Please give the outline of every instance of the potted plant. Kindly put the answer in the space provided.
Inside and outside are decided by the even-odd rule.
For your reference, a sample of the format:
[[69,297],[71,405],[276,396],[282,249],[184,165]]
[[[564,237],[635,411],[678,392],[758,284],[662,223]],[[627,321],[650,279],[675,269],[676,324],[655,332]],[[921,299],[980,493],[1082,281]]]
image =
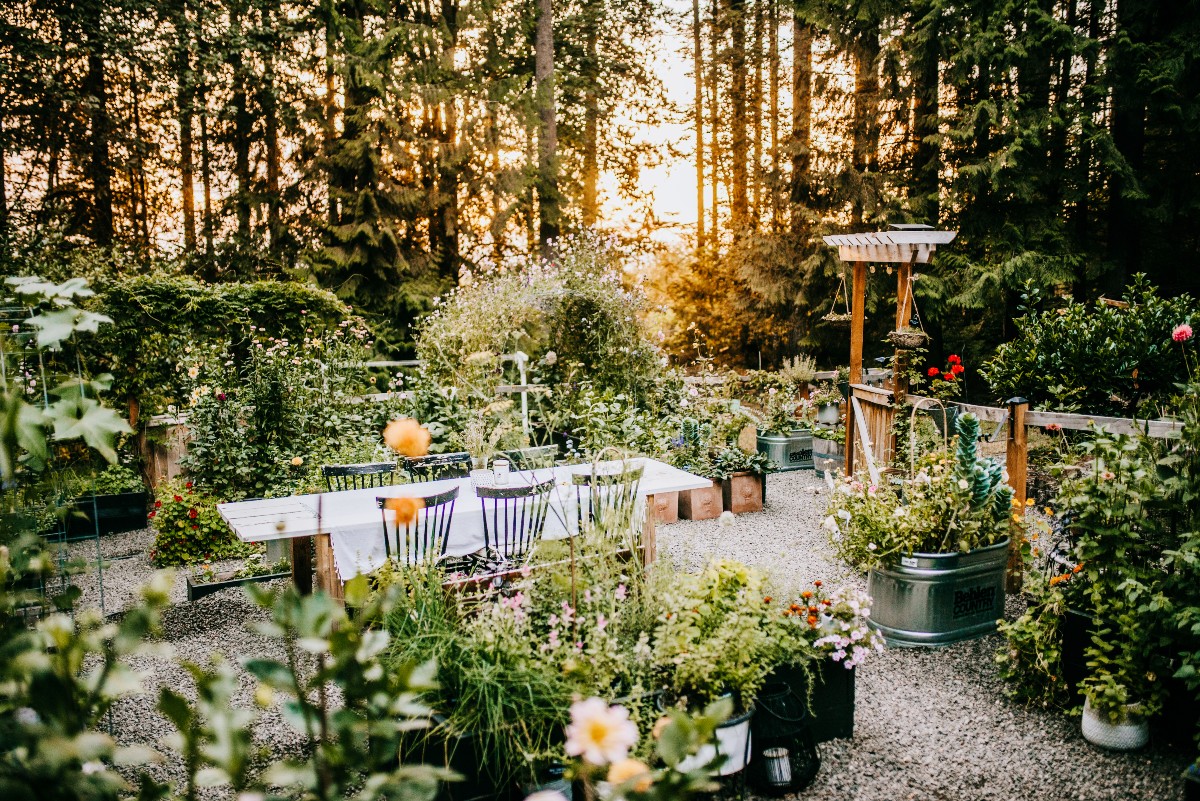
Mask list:
[[859,478],[847,478],[836,486],[824,524],[838,553],[850,563],[868,570],[868,594],[874,599],[871,625],[882,633],[890,645],[943,645],[993,632],[1003,612],[1005,574],[1013,492],[1002,480],[1001,466],[978,456],[979,421],[969,413],[959,418],[953,450],[928,456],[900,493],[889,486],[874,486]]
[[[696,418],[688,417],[681,420],[681,434],[677,446],[668,454],[668,462],[679,469],[707,478],[714,478],[711,459],[709,455],[712,432],[711,425],[700,423]],[[690,520],[700,520],[717,518],[723,510],[723,500],[720,486],[714,482],[711,486],[679,493],[678,516]]]
[[808,418],[813,406],[808,400],[797,401],[786,394],[772,390],[769,397],[766,419],[761,423],[756,442],[757,450],[777,465],[780,471],[812,468],[812,436]]
[[736,514],[761,511],[765,500],[766,475],[776,469],[776,465],[763,452],[748,453],[737,447],[725,447],[712,458],[711,474],[721,482],[722,504],[724,510]]
[[662,599],[663,610],[652,635],[653,659],[664,689],[663,705],[699,711],[722,696],[732,698],[735,712],[717,728],[716,750],[696,755],[698,765],[718,754],[725,758],[717,772],[726,776],[744,768],[750,751],[750,722],[754,712],[754,700],[780,655],[774,629],[777,613],[763,594],[765,581],[760,573],[738,562],[717,559],[710,562],[700,574],[679,574]]
[[923,347],[928,340],[928,336],[921,328],[910,326],[902,326],[890,332],[887,336],[888,341],[895,347],[902,350],[913,350]]
[[808,387],[814,379],[816,374],[816,363],[813,358],[805,354],[799,354],[789,359],[785,359],[778,371],[779,378],[785,387],[789,387],[794,393],[807,394]]
[[783,607],[777,620],[776,641],[781,651],[781,660],[769,679],[784,684],[807,708],[810,731],[817,742],[853,736],[856,668],[872,653],[883,650],[883,638],[868,625],[872,602],[867,595],[846,587],[828,594],[821,580],[817,580]]
[[114,463],[93,476],[87,484],[87,491],[73,500],[71,512],[67,518],[67,532],[70,537],[86,536],[97,532],[102,535],[129,531],[145,527],[148,493],[142,477],[130,468]]
[[831,382],[823,382],[809,398],[811,404],[816,410],[816,422],[824,426],[831,427],[839,424],[841,417],[840,406],[844,399]]

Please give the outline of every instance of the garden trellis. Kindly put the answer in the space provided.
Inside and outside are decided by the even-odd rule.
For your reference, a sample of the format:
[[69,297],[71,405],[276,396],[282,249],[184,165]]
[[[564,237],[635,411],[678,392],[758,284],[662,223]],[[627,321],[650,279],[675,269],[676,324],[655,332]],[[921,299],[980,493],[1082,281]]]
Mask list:
[[[879,433],[878,420],[868,421],[855,389],[862,384],[862,364],[865,312],[865,298],[868,263],[897,264],[897,291],[896,328],[900,329],[907,323],[912,312],[913,297],[910,288],[913,278],[913,264],[928,264],[938,245],[948,244],[957,236],[957,231],[938,231],[927,225],[909,224],[893,224],[892,230],[867,233],[828,235],[823,238],[827,245],[837,247],[839,260],[853,264],[851,303],[849,380],[852,388],[846,426],[846,474],[854,473],[855,441],[861,438],[867,464],[874,481],[879,476],[872,451],[870,431]],[[898,400],[903,394],[901,369],[893,369],[893,391]],[[897,348],[895,366],[902,360],[901,351]],[[890,430],[890,418],[885,430]]]

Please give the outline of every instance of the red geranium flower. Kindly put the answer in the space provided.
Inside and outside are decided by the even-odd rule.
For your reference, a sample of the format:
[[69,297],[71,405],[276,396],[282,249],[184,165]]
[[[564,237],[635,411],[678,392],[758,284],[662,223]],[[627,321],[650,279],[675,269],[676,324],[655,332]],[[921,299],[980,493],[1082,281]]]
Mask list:
[[928,371],[928,377],[936,377],[940,372],[939,368],[935,367],[930,367]]
[[953,354],[948,357],[948,363],[952,365],[961,365],[961,358],[957,355]]
[[154,505],[155,509],[161,508],[162,504],[162,502],[160,501],[156,501]]
[[960,364],[956,363],[951,366],[951,372],[956,375],[964,372],[965,368]]
[[947,372],[943,374],[942,378],[947,381],[954,381],[956,376],[952,373]]
[[156,515],[156,511],[152,511],[148,514],[148,518],[154,518]]
[[198,524],[192,524],[191,527],[193,529],[198,529]]
[[188,513],[188,517],[191,519],[196,519],[198,515],[198,511],[194,508],[191,508]]
[[192,482],[188,482],[186,483],[185,484],[185,488],[190,489],[194,486]]
[[174,495],[173,498],[174,502],[182,502],[183,500],[182,496],[178,495]]

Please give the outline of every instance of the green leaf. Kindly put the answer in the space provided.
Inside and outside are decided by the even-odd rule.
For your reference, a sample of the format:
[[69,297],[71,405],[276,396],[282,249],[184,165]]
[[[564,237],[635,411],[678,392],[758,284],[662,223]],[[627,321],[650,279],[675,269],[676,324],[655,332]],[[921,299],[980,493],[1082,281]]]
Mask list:
[[90,398],[63,398],[50,405],[46,411],[54,426],[55,439],[72,439],[81,438],[111,463],[116,461],[116,454],[112,443],[117,434],[133,432],[128,423],[113,410],[103,406],[97,401]]

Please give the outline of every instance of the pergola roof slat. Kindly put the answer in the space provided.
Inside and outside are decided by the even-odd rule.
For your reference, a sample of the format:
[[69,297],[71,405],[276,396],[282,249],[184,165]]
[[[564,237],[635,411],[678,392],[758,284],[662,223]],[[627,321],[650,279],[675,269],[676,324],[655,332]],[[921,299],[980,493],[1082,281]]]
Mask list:
[[827,244],[838,248],[840,259],[849,262],[864,261],[894,263],[928,263],[937,246],[951,242],[956,237],[957,231],[913,230],[892,230],[863,233],[829,235],[822,238]]

